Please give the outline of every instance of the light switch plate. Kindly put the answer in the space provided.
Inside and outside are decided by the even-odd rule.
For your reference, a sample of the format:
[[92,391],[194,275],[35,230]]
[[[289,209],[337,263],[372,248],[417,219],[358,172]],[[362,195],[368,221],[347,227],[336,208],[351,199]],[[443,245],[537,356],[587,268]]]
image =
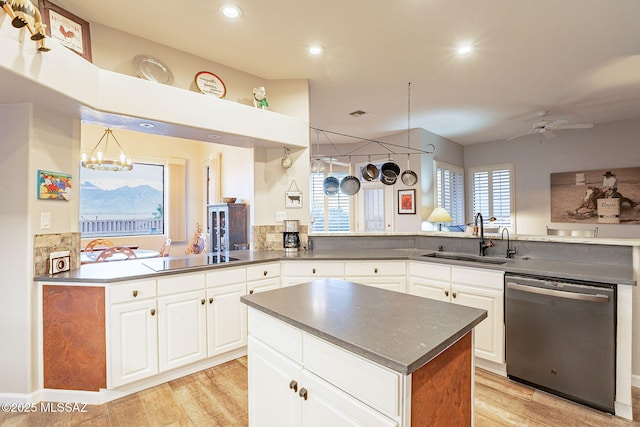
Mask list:
[[41,215],[41,229],[50,229],[51,227],[51,213],[49,212],[42,212]]
[[283,222],[285,219],[286,221],[286,211],[277,211],[276,214],[276,222]]

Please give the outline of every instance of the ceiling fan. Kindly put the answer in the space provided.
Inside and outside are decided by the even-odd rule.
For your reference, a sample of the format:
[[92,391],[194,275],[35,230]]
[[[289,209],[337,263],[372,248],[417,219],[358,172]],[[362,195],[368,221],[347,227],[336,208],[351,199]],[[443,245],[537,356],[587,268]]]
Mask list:
[[533,124],[531,130],[525,133],[520,134],[506,139],[507,141],[524,136],[534,134],[538,134],[545,137],[546,139],[550,139],[556,136],[553,131],[557,130],[572,129],[585,129],[592,128],[594,124],[568,124],[568,120],[546,120],[545,116],[547,112],[542,112],[537,114],[542,118]]

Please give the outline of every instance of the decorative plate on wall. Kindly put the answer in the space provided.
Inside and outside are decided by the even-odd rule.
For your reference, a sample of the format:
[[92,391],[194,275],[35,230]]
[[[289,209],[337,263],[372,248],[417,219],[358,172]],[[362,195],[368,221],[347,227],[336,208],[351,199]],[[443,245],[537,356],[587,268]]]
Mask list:
[[226,87],[221,79],[216,75],[210,72],[206,71],[201,71],[196,74],[195,79],[195,83],[197,87],[202,93],[214,95],[222,99],[226,94]]
[[147,55],[138,55],[133,58],[133,64],[137,74],[140,77],[151,81],[169,85],[173,83],[174,78],[172,73],[168,67],[159,60]]

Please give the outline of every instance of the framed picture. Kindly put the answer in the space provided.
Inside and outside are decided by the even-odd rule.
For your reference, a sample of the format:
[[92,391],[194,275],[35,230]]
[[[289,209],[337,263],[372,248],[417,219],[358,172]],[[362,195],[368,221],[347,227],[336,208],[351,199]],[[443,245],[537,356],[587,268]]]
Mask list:
[[398,214],[416,214],[415,198],[416,194],[415,189],[408,189],[406,190],[398,190]]
[[38,0],[39,7],[42,17],[43,24],[46,24],[46,31],[48,36],[57,41],[62,45],[72,50],[90,62],[92,62],[91,44],[89,23],[73,14],[46,0]]
[[38,174],[37,181],[38,185],[37,192],[37,199],[44,199],[63,200],[67,201],[71,199],[72,181],[72,176],[70,175],[42,170],[38,170]]
[[285,207],[288,208],[302,208],[302,193],[299,191],[288,191],[286,192],[285,193]]

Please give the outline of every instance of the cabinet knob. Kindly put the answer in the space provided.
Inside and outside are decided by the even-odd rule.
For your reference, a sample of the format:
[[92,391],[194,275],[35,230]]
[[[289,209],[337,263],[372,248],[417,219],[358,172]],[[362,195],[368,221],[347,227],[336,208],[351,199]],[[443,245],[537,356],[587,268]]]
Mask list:
[[201,304],[204,305],[205,305],[206,301],[207,300],[203,298],[202,300],[201,298]]
[[264,270],[266,271],[263,271],[263,275],[266,276],[268,275],[268,271]]
[[456,298],[457,294],[456,292],[452,292],[452,297],[455,298]]
[[378,273],[378,268],[374,268],[374,273],[378,274],[376,273]]
[[254,292],[254,291],[252,288],[249,292],[249,294],[253,294]]
[[305,388],[301,388],[299,392],[299,396],[303,398],[306,401],[308,397],[308,393],[306,389]]
[[449,297],[447,296],[449,296],[449,291],[447,290],[444,291],[445,296]]
[[313,268],[312,271],[313,274],[316,274],[316,268]]
[[138,296],[138,290],[134,290],[132,293],[132,294],[134,298]]
[[295,380],[291,380],[291,382],[289,384],[289,388],[296,392],[298,391],[298,385],[296,381]]
[[150,314],[151,312],[151,316],[155,316],[156,312],[156,309],[151,309]]
[[214,299],[213,297],[210,297],[209,302],[211,305],[213,303]]

